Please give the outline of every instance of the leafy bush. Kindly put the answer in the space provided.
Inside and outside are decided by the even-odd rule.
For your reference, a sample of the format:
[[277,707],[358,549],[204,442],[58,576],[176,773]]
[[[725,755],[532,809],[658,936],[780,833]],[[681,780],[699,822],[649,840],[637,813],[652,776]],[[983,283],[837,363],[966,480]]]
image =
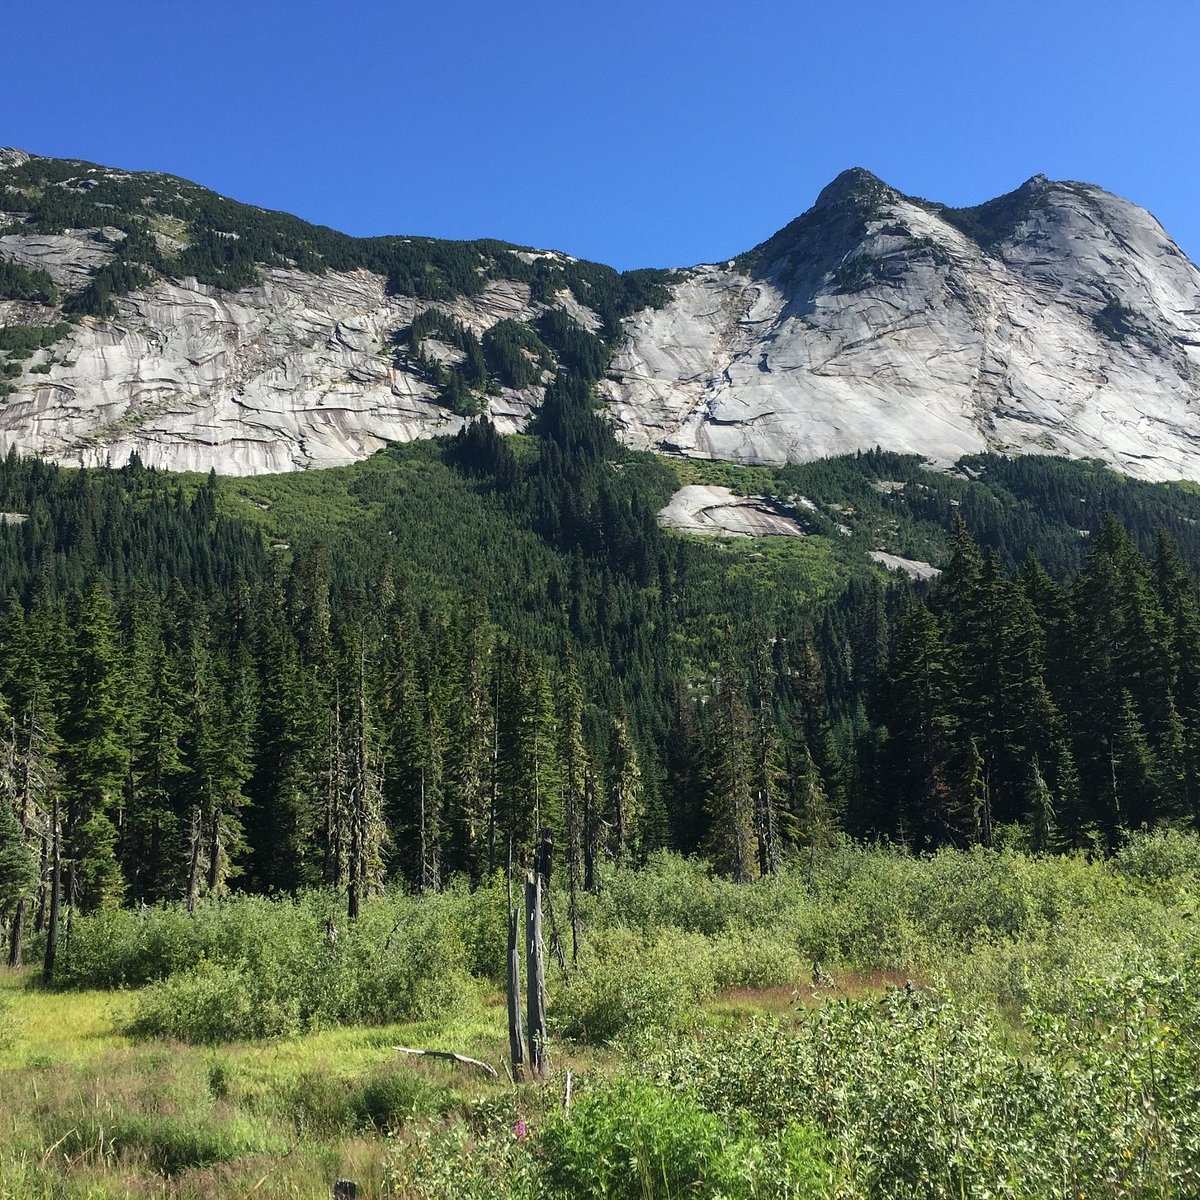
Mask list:
[[583,1200],[642,1200],[646,1196],[747,1197],[808,1197],[824,1193],[828,1175],[823,1137],[810,1127],[793,1125],[768,1142],[760,1141],[737,1114],[718,1116],[703,1108],[691,1095],[625,1075],[582,1096],[572,1111],[548,1122],[538,1141],[545,1195]]
[[797,1122],[817,1124],[827,1135],[843,1196],[909,1198],[1008,1195],[1169,1196],[1194,1194],[1200,1183],[1200,1009],[1196,997],[1200,973],[1194,961],[1181,973],[1152,979],[1139,976],[1077,988],[1073,1006],[1063,1015],[1029,1015],[1033,1046],[1011,1047],[989,1008],[964,1006],[928,992],[891,991],[882,1001],[833,1003],[816,1010],[796,1029],[765,1023],[713,1041],[693,1042],[664,1051],[654,1075],[665,1085],[693,1090],[705,1109],[735,1119],[745,1113],[764,1134],[781,1131]]
[[170,1037],[203,1043],[284,1035],[338,1023],[373,1024],[441,1016],[476,992],[472,959],[461,931],[468,913],[480,922],[487,903],[461,892],[427,902],[404,896],[368,905],[359,921],[330,946],[323,930],[329,898],[313,892],[294,903],[247,897],[202,907],[191,917],[178,905],[141,913],[107,910],[78,921],[69,953],[63,956],[59,982],[68,986],[145,986],[135,1002],[131,1029],[140,1036]]
[[668,928],[650,936],[619,928],[599,934],[590,942],[582,969],[569,983],[560,987],[552,1002],[549,1013],[565,1036],[594,1043],[607,1043],[622,1039],[640,1040],[685,1028],[697,1019],[701,1002],[712,995],[715,987],[711,943],[699,936]]
[[442,1128],[415,1130],[408,1139],[396,1143],[387,1175],[387,1194],[419,1200],[493,1200],[532,1200],[540,1194],[535,1188],[537,1169],[529,1140],[516,1137],[511,1129],[490,1129],[475,1133],[460,1122]]
[[266,978],[243,969],[205,963],[147,987],[137,998],[130,1030],[137,1036],[162,1037],[207,1044],[296,1033],[303,1027],[299,1000],[281,987],[271,987]]
[[801,960],[796,946],[763,931],[734,926],[722,933],[712,942],[712,968],[715,987],[719,990],[735,988],[769,988],[795,983],[801,975]]
[[1181,886],[1200,891],[1200,838],[1193,833],[1165,828],[1133,834],[1124,846],[1119,849],[1112,860],[1112,868],[1118,875],[1150,887],[1165,887],[1172,893]]

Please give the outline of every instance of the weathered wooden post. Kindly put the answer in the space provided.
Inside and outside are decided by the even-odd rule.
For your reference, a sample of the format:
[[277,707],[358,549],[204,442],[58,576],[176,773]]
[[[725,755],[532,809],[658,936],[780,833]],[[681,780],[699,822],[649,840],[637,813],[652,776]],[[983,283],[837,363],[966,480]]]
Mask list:
[[521,1081],[524,1058],[524,1048],[522,1023],[519,966],[519,951],[518,932],[520,921],[518,909],[513,903],[511,869],[511,842],[508,887],[507,999],[509,1044],[510,1058],[514,1083]]
[[536,1079],[542,1079],[548,1065],[545,1050],[545,992],[541,902],[542,876],[538,870],[527,874],[525,889],[526,911],[526,952],[529,1059],[531,1075]]

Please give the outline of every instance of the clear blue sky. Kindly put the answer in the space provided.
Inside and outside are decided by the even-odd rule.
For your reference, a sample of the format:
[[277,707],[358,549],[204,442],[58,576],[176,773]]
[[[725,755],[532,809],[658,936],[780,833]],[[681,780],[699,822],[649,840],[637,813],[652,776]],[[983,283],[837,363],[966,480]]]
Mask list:
[[0,141],[39,153],[179,174],[238,198],[352,232],[495,238],[559,249],[624,268],[715,261],[751,247],[809,206],[824,183],[848,166],[864,165],[901,190],[966,205],[1009,190],[1035,172],[1098,183],[1151,209],[1193,259],[1200,259],[1200,4],[1195,0],[890,0],[507,0],[239,0],[13,0],[3,11]]

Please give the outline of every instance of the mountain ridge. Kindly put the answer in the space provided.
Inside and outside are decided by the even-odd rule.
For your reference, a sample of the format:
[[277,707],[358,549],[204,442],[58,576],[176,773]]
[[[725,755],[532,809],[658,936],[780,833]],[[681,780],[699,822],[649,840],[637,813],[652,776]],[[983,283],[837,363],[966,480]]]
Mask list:
[[[157,465],[247,473],[353,462],[390,441],[447,432],[483,412],[508,433],[525,427],[558,360],[537,331],[553,311],[607,345],[614,361],[599,391],[622,437],[635,447],[738,462],[783,463],[881,445],[942,461],[986,450],[1094,456],[1142,478],[1200,478],[1200,273],[1149,213],[1093,185],[1033,177],[1006,195],[963,209],[904,195],[862,167],[839,173],[805,212],[754,248],[724,264],[624,274],[562,254],[490,240],[459,242],[400,236],[362,239],[223,197],[176,177],[33,156],[0,150],[0,278],[20,276],[0,297],[0,324],[33,331],[1,360],[0,446],[90,466],[138,455]],[[440,328],[409,352],[405,331],[431,310]],[[505,376],[478,346],[504,337]]]

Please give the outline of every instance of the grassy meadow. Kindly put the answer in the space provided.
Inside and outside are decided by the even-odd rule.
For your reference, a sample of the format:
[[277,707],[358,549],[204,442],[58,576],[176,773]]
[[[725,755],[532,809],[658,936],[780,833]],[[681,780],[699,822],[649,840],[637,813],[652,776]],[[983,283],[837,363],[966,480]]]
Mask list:
[[[551,1075],[545,1084],[509,1082],[503,995],[505,892],[501,879],[479,890],[377,897],[331,946],[323,924],[340,900],[314,891],[293,901],[237,897],[204,906],[192,917],[172,906],[75,920],[55,990],[43,990],[30,969],[0,976],[0,1198],[328,1198],[335,1178],[356,1180],[362,1197],[1170,1197],[1200,1192],[1200,839],[1186,832],[1140,835],[1109,861],[978,850],[914,858],[892,850],[838,845],[759,884],[740,888],[674,855],[605,878],[599,895],[584,898],[579,965],[572,966],[565,895],[553,894],[565,969],[549,956]],[[395,1045],[452,1050],[495,1064],[499,1080],[459,1064],[398,1054]],[[819,959],[833,986],[812,980]],[[569,1068],[573,1103],[562,1104]]]

